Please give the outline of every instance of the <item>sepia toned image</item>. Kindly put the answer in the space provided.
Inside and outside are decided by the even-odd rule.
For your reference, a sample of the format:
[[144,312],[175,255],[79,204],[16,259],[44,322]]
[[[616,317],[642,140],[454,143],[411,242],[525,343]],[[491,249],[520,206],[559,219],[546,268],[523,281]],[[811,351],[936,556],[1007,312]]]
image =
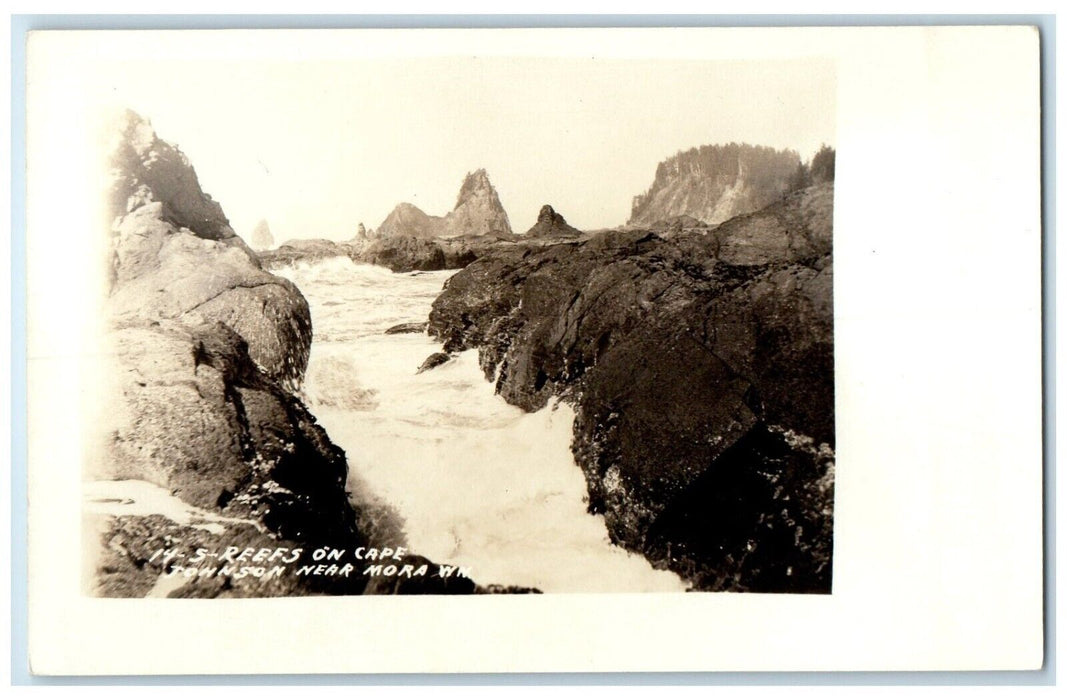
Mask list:
[[[239,63],[206,77],[196,65],[168,64],[146,86],[143,69],[108,77],[104,227],[107,326],[101,368],[109,379],[99,449],[89,455],[84,493],[84,544],[92,557],[86,590],[103,597],[257,597],[299,595],[730,591],[830,593],[832,581],[834,450],[833,294],[834,68],[828,60],[702,62],[466,57],[403,61]],[[188,114],[198,92],[216,95],[210,115]]]
[[1028,27],[879,27],[363,29],[28,31],[26,46],[27,647],[34,675],[1031,669],[1042,665],[1041,238],[1039,39]]

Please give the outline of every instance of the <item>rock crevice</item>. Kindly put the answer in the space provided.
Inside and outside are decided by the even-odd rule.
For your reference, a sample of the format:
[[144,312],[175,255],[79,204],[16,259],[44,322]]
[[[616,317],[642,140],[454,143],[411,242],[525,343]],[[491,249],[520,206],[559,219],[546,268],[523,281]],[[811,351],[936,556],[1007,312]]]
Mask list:
[[530,411],[544,407],[551,396],[561,396],[575,406],[573,452],[586,477],[591,511],[604,514],[611,539],[686,577],[699,590],[829,592],[832,534],[834,415],[832,281],[832,185],[819,185],[793,194],[756,213],[729,221],[712,231],[679,231],[668,239],[643,231],[605,232],[584,241],[492,251],[453,277],[432,308],[429,330],[451,352],[478,347],[482,369],[507,401]]
[[[408,581],[370,575],[358,566],[345,576],[301,576],[294,573],[319,547],[350,551],[361,545],[397,546],[395,525],[369,495],[347,492],[347,460],[295,394],[306,368],[311,339],[311,320],[307,302],[294,285],[263,270],[252,251],[232,232],[220,206],[201,191],[195,172],[183,153],[157,138],[148,122],[129,112],[120,121],[110,163],[109,218],[112,288],[105,308],[111,322],[110,402],[101,412],[103,441],[91,456],[86,476],[104,495],[126,483],[157,490],[210,520],[210,528],[168,513],[99,515],[87,510],[87,532],[99,532],[99,555],[92,584],[96,594],[111,597],[145,596],[163,591],[174,597],[254,596],[380,593],[470,593],[476,590],[472,580],[431,575]],[[169,576],[182,561],[152,556],[162,549],[221,553],[236,546],[237,550],[302,552],[284,576],[240,575],[241,567],[222,567],[210,576]],[[409,554],[395,563],[420,566],[428,561]]]

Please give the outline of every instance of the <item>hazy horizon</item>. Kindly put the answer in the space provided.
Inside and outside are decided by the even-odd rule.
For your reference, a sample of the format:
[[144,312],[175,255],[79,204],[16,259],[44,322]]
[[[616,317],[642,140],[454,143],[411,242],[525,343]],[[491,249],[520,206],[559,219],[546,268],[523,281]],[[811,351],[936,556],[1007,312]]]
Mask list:
[[276,244],[294,238],[350,239],[360,223],[375,229],[399,202],[410,202],[428,214],[442,216],[452,209],[465,174],[485,168],[516,233],[529,229],[543,204],[550,204],[573,225],[586,230],[621,225],[629,218],[632,198],[651,186],[657,164],[681,151],[704,145],[738,142],[796,151],[805,162],[824,144],[835,144],[835,75],[827,60],[749,61],[638,60],[579,58],[456,57],[312,61],[214,60],[128,61],[100,78],[100,100],[111,108],[128,107],[150,120],[160,138],[180,147],[194,165],[204,190],[221,203],[236,232],[247,239],[258,221],[267,220]]

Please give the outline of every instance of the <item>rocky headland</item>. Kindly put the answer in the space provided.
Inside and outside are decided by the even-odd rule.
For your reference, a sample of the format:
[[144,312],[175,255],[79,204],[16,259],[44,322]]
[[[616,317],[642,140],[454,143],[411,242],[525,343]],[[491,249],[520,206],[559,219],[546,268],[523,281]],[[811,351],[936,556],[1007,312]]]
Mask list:
[[659,164],[652,184],[646,192],[634,197],[628,225],[634,227],[657,227],[660,221],[669,221],[676,217],[687,216],[709,225],[715,225],[739,215],[752,212],[767,206],[801,184],[798,174],[804,167],[797,152],[745,144],[707,145],[681,152]]
[[[195,597],[383,593],[471,593],[477,588],[468,578],[440,578],[432,565],[427,576],[410,578],[367,576],[360,565],[344,576],[291,575],[294,568],[313,564],[313,550],[396,547],[397,528],[388,511],[363,494],[348,494],[346,460],[296,395],[306,367],[313,332],[307,303],[295,285],[264,270],[252,250],[235,234],[219,205],[202,191],[194,169],[180,151],[158,138],[147,121],[129,111],[122,117],[111,149],[107,227],[110,232],[109,344],[113,349],[113,404],[100,412],[105,438],[86,475],[99,493],[85,513],[92,552],[99,554],[92,577],[96,594],[111,597],[162,595]],[[184,562],[158,553],[164,551],[223,553],[235,549],[241,552],[282,552],[290,572],[276,576],[242,575],[242,567],[217,560],[212,575],[163,576]],[[177,507],[150,512],[121,510],[132,503],[107,495],[121,484],[137,484]],[[390,563],[416,568],[431,562],[410,553]]]
[[798,190],[753,213],[733,218],[713,228],[668,225],[669,237],[646,230],[610,231],[554,245],[517,244],[488,251],[451,278],[432,308],[429,331],[443,342],[446,353],[477,347],[484,375],[507,401],[530,411],[541,409],[554,396],[572,403],[576,412],[572,450],[585,475],[591,512],[604,514],[612,540],[685,577],[698,590],[829,593],[831,577],[834,449],[834,393],[832,267],[833,184],[825,183]]

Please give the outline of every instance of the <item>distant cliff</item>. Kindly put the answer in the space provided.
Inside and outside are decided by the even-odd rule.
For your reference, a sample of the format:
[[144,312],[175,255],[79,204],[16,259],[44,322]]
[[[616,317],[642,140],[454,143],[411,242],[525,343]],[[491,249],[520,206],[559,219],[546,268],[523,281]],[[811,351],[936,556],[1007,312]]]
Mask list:
[[396,206],[377,229],[377,238],[413,237],[425,239],[432,238],[451,238],[492,234],[501,235],[510,235],[512,231],[508,217],[499,200],[497,193],[483,168],[468,174],[463,181],[454,209],[444,217],[429,215],[410,203],[402,203]]
[[766,147],[731,143],[724,145],[707,145],[681,152],[659,164],[652,184],[646,192],[635,197],[628,225],[649,227],[658,222],[686,216],[714,225],[739,215],[759,210],[796,188],[797,173],[803,166],[798,154],[791,150],[777,150]]

